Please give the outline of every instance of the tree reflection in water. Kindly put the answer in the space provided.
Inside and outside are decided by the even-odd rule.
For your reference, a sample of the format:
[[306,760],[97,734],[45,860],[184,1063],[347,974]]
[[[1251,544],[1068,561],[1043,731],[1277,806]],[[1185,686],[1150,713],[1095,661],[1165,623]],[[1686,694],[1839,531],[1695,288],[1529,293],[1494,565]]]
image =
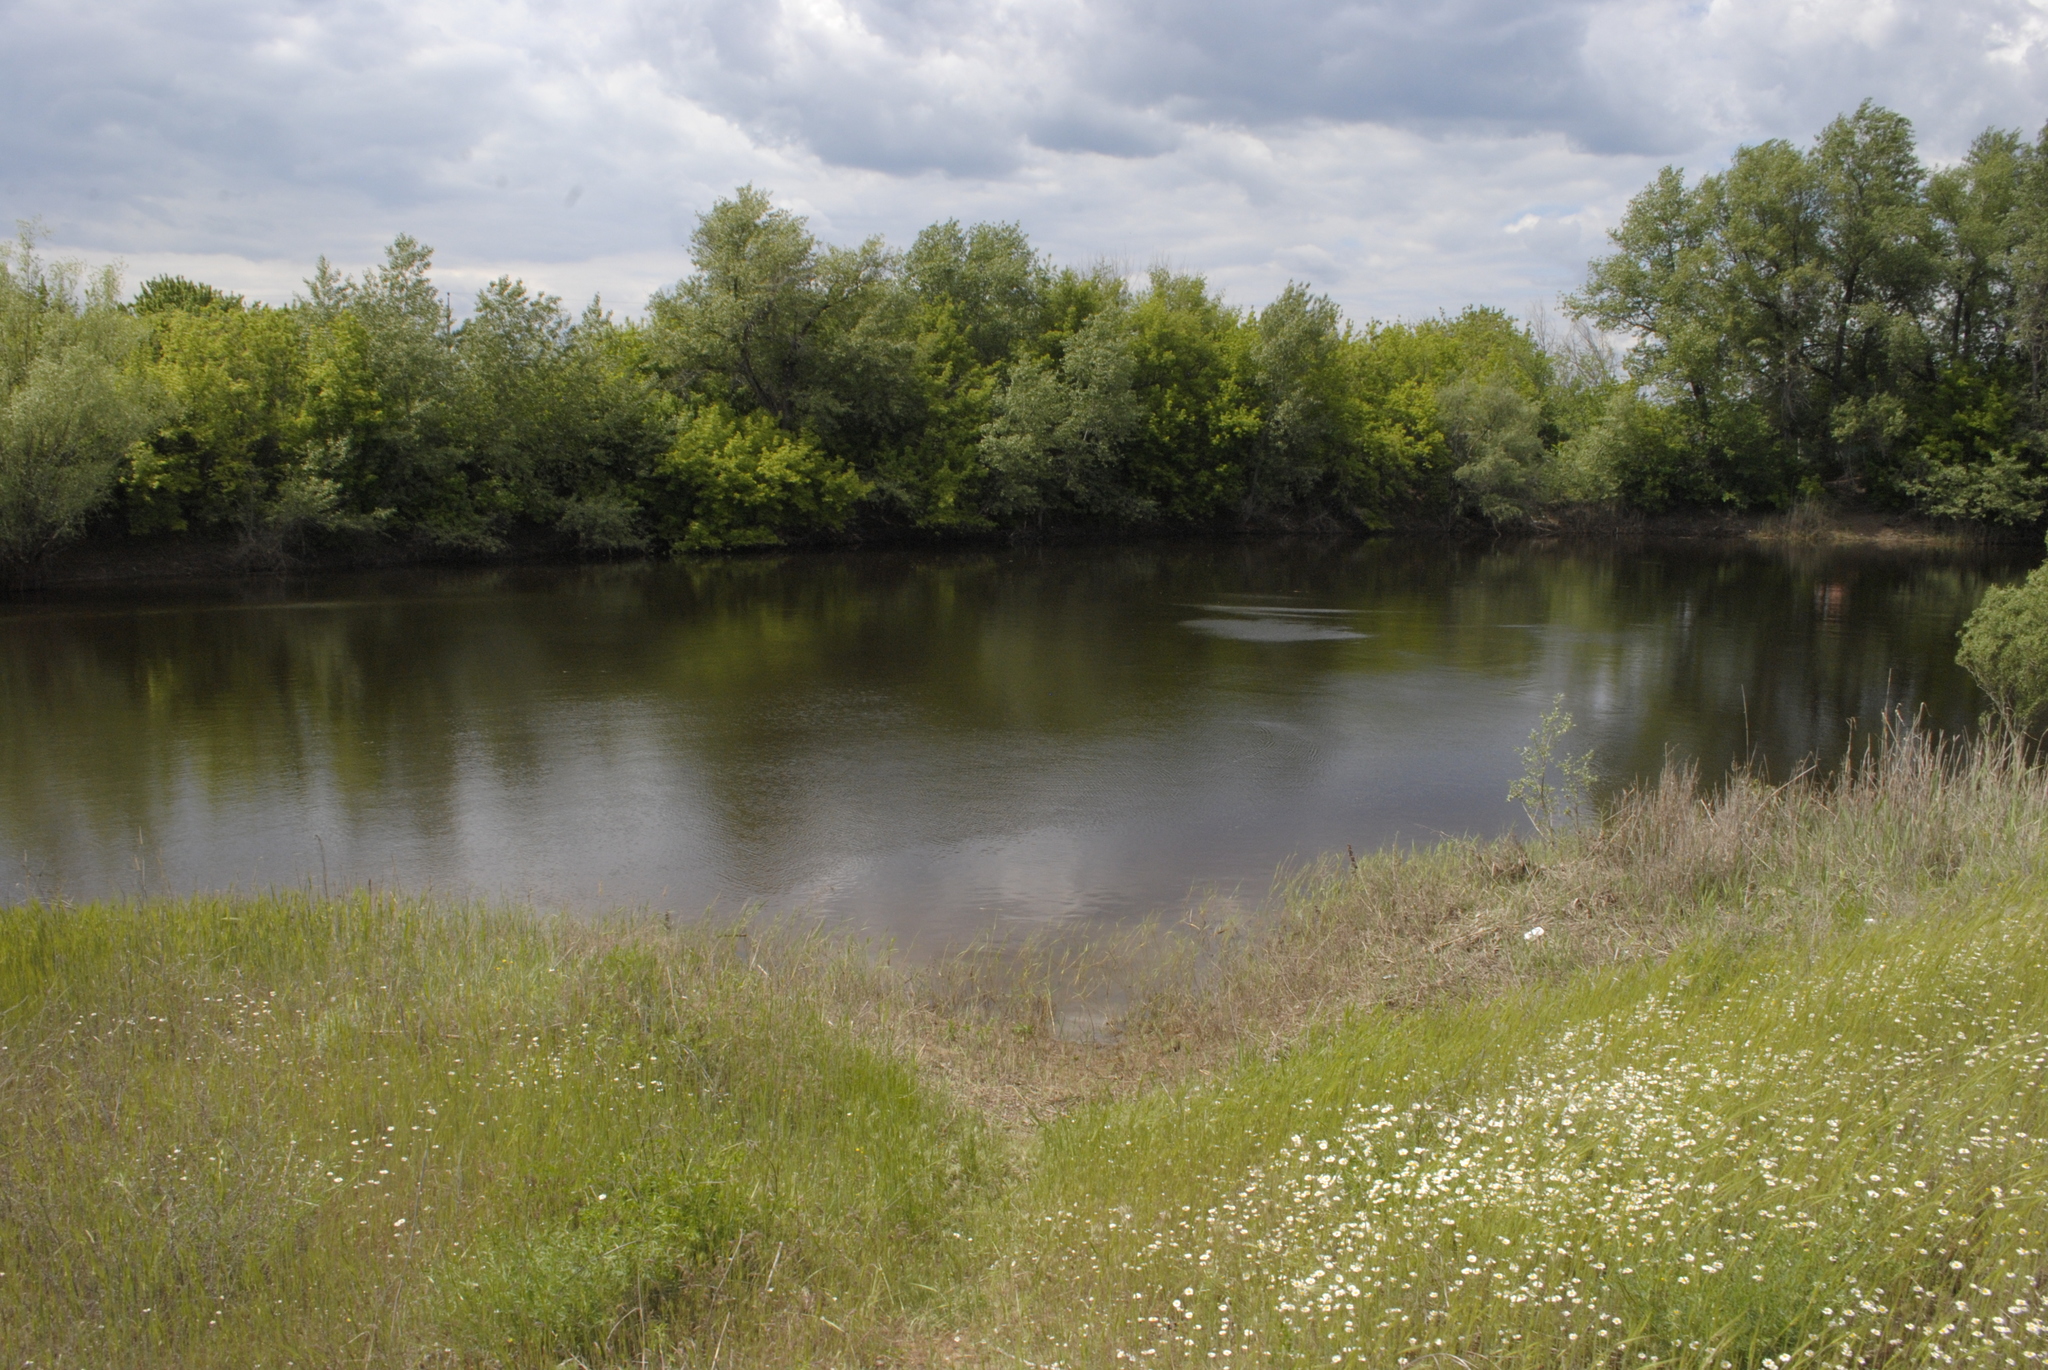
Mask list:
[[1889,705],[1919,710],[1936,727],[1967,728],[1983,704],[1953,661],[1955,633],[1986,584],[2017,572],[1979,558],[1697,544],[1586,548],[1383,540],[1358,544],[1185,544],[928,553],[808,554],[683,565],[433,572],[52,596],[0,605],[0,877],[8,891],[74,895],[305,882],[325,859],[330,877],[588,905],[813,907],[895,935],[961,935],[997,921],[1132,916],[1213,887],[1255,899],[1290,856],[1510,827],[1515,748],[1551,697],[1563,693],[1611,783],[1655,771],[1669,747],[1714,771],[1749,751],[1777,773],[1812,755],[1830,761]]

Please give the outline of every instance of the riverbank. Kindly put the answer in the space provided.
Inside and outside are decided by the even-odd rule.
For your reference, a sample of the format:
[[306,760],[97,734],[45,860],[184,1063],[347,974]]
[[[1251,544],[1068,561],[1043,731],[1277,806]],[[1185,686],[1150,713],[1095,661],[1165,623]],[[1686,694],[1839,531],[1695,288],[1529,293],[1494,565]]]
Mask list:
[[[1746,542],[1774,546],[1828,546],[1900,551],[1956,551],[2003,545],[2038,547],[2038,536],[2032,532],[1815,503],[1776,513],[1686,512],[1653,515],[1608,505],[1551,509],[1526,525],[1501,530],[1472,521],[1395,526],[1380,536],[1443,538],[1486,544],[1525,540],[1601,543],[1675,541]],[[239,543],[182,537],[148,538],[105,537],[68,544],[51,555],[39,572],[39,588],[186,582],[439,566],[516,566],[593,564],[638,559],[633,556],[578,557],[551,538],[507,545],[494,553],[372,540],[285,555],[255,554]],[[1236,539],[1347,542],[1367,535],[1325,521],[1312,525],[1162,534],[954,535],[941,539],[890,537],[803,542],[768,550],[770,554],[809,551],[952,549],[1049,544],[1063,545],[1184,543]],[[721,555],[760,556],[760,550]]]
[[1620,507],[1594,506],[1561,509],[1539,516],[1522,535],[1590,540],[1666,540],[1742,541],[1769,546],[1818,546],[1903,551],[1952,551],[1995,546],[2036,546],[2039,537],[2034,530],[1929,518],[1812,500],[1787,510],[1768,512],[1690,511],[1651,515]]
[[2048,1114],[2038,1087],[2048,1029],[2045,777],[1989,749],[1959,754],[1908,732],[1839,777],[1772,787],[1740,774],[1707,793],[1683,770],[1618,801],[1597,825],[1522,842],[1458,843],[1323,862],[1240,922],[1186,921],[1112,941],[963,955],[915,966],[796,932],[568,921],[363,894],[333,900],[290,894],[0,912],[0,1109],[21,1123],[0,1133],[0,1354],[41,1365],[834,1365],[1395,1364],[1441,1354],[1496,1366],[2041,1361]]

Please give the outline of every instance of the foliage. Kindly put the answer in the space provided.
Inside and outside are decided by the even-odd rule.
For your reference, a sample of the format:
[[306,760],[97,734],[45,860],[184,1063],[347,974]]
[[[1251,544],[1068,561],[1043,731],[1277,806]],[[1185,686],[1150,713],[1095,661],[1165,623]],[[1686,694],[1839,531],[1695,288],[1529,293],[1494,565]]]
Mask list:
[[799,216],[773,208],[767,195],[749,185],[703,215],[690,241],[696,274],[652,299],[650,311],[662,363],[685,391],[698,390],[743,412],[762,411],[788,431],[811,430],[839,445],[862,448],[900,427],[916,404],[916,390],[908,383],[912,350],[901,326],[896,260],[877,239],[850,249],[819,247]]
[[320,265],[305,300],[287,308],[247,307],[208,288],[158,282],[135,306],[153,325],[143,372],[169,400],[176,416],[130,457],[123,475],[129,526],[135,533],[228,535],[251,561],[275,564],[306,544],[372,535],[396,536],[443,551],[493,551],[514,534],[549,537],[590,554],[639,549],[647,544],[643,485],[673,438],[674,402],[649,371],[643,331],[616,323],[596,303],[573,321],[555,298],[502,278],[480,290],[470,318],[455,327],[429,277],[430,251],[402,237],[382,265],[357,282]]
[[1962,630],[1958,662],[1966,668],[1992,702],[1997,716],[2014,735],[2035,727],[2048,713],[2048,566],[2036,567],[2020,585],[1989,588]]
[[801,217],[747,186],[703,214],[691,239],[693,273],[652,299],[645,322],[616,322],[596,303],[573,320],[559,300],[505,277],[480,290],[462,322],[431,280],[432,250],[404,235],[359,279],[319,262],[301,299],[273,309],[176,276],[150,280],[129,307],[149,338],[134,371],[168,410],[119,466],[123,513],[133,535],[227,540],[247,562],[270,565],[376,538],[435,555],[495,555],[518,544],[603,555],[652,549],[691,554],[840,536],[1305,525],[1383,527],[1401,518],[1467,509],[1500,523],[1525,519],[1546,496],[1541,444],[1555,440],[1553,377],[1537,342],[1497,310],[1355,332],[1332,301],[1294,283],[1260,311],[1229,305],[1200,276],[1156,270],[1138,291],[1118,271],[1051,266],[1016,224],[933,224],[900,255],[876,239],[846,249],[819,242]]
[[152,428],[160,408],[152,386],[129,370],[128,361],[147,331],[119,307],[119,281],[110,269],[82,281],[82,270],[71,263],[47,264],[35,254],[33,234],[25,229],[16,243],[0,248],[0,581],[29,582],[53,548],[79,533],[87,517],[110,497],[121,458]]
[[1583,321],[1633,337],[1628,378],[1669,415],[1651,427],[1664,438],[1637,449],[1616,431],[1603,440],[1622,495],[1651,509],[1675,504],[1779,507],[1825,487],[1939,517],[2024,527],[2047,513],[2039,359],[2040,271],[2048,236],[2048,141],[2029,146],[2014,132],[1987,130],[1958,165],[1931,172],[1919,162],[1909,121],[1870,102],[1829,124],[1807,151],[1780,140],[1739,149],[1726,170],[1691,182],[1669,166],[1634,201],[1571,307]]
[[1526,521],[1536,502],[1544,452],[1539,430],[1540,415],[1535,404],[1499,381],[1478,381],[1467,377],[1441,389],[1437,398],[1439,416],[1445,430],[1454,464],[1452,475],[1477,513],[1496,528]]
[[995,486],[991,502],[998,515],[1042,517],[1048,509],[1136,522],[1151,515],[1154,503],[1128,490],[1121,471],[1122,446],[1144,423],[1132,381],[1135,368],[1128,311],[1113,307],[1094,314],[1065,340],[1058,357],[1026,357],[1011,369],[984,428],[981,450]]
[[123,476],[130,526],[138,532],[181,532],[192,526],[233,527],[249,538],[260,537],[280,509],[295,502],[288,491],[309,477],[306,344],[302,322],[289,311],[206,304],[190,308],[158,302],[148,312],[157,316],[141,368],[166,397],[176,418],[159,429],[147,448],[132,455]]
[[670,497],[661,515],[663,531],[677,551],[691,552],[777,545],[787,538],[841,529],[865,487],[849,466],[827,455],[812,439],[788,434],[762,411],[738,417],[721,402],[706,403],[684,427],[657,469]]
[[1237,483],[1239,508],[1252,517],[1309,506],[1332,497],[1357,469],[1377,459],[1367,434],[1371,407],[1354,388],[1349,356],[1356,349],[1336,303],[1291,282],[1277,299],[1245,323],[1237,422],[1242,473]]
[[243,297],[224,292],[213,286],[176,275],[161,275],[144,282],[132,302],[134,312],[145,315],[177,311],[197,311],[211,308],[238,309],[244,306]]
[[646,482],[673,438],[676,405],[646,370],[646,337],[641,329],[616,324],[596,301],[572,322],[557,299],[502,277],[479,292],[474,312],[452,339],[458,373],[451,402],[452,426],[465,453],[468,484],[496,530],[515,525],[543,529],[586,553],[643,550],[650,541],[642,511]]
[[[1566,697],[1558,695],[1530,735],[1527,745],[1518,749],[1524,771],[1509,787],[1507,799],[1521,803],[1538,834],[1550,834],[1559,824],[1579,818],[1588,811],[1596,778],[1591,751],[1575,756],[1560,754],[1559,747],[1575,723],[1564,707]],[[1550,780],[1554,770],[1559,779]]]

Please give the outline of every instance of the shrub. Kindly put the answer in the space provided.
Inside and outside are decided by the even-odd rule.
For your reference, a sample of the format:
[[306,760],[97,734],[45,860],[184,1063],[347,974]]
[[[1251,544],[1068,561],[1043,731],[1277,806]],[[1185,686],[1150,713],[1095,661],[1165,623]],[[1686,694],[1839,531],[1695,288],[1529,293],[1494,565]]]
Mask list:
[[660,463],[658,477],[668,496],[664,531],[678,553],[778,545],[787,539],[843,529],[866,486],[848,464],[823,452],[809,437],[784,432],[766,413],[737,416],[721,402],[702,405]]
[[2013,733],[2025,733],[2048,709],[2048,565],[2035,569],[2021,585],[1991,588],[1962,630],[1958,659],[1989,697],[2000,720]]

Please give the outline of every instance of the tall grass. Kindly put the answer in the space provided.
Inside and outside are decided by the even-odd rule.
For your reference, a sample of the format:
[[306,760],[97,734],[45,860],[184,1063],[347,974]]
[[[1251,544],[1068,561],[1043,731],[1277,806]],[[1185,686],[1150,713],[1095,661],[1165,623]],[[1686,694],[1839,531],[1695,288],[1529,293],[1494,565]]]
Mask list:
[[1708,790],[1680,766],[1579,830],[1330,861],[1294,877],[1267,911],[1055,947],[978,951],[909,967],[844,942],[623,921],[605,926],[385,897],[262,897],[0,910],[0,1357],[43,1365],[1461,1364],[1746,1367],[2036,1363],[2045,1354],[2041,1072],[2048,1063],[2048,781],[2014,755],[1893,729],[1836,774],[1775,786],[1741,773]]
[[943,1278],[959,1209],[986,1179],[980,1127],[836,1017],[888,1006],[866,990],[874,971],[815,945],[762,953],[752,939],[584,929],[523,916],[365,896],[331,903],[278,894],[130,906],[16,907],[0,916],[0,1352],[16,1365],[285,1365],[621,1361],[650,1351],[710,1358],[722,1337],[764,1344],[779,1319],[805,1336],[886,1322],[911,1281]]
[[1996,741],[1948,741],[1894,720],[1826,776],[1810,771],[1783,785],[1740,769],[1708,788],[1689,764],[1673,762],[1656,782],[1622,793],[1597,822],[1526,841],[1450,841],[1356,860],[1329,859],[1292,877],[1271,911],[1181,939],[1147,979],[1141,974],[1125,1033],[1223,1060],[1250,1044],[1277,1052],[1311,1029],[1367,1006],[1416,1007],[1547,983],[1585,968],[1663,957],[1692,944],[1740,945],[1810,937],[1865,917],[1909,917],[1986,888],[2030,876],[2048,849],[2048,777]]

